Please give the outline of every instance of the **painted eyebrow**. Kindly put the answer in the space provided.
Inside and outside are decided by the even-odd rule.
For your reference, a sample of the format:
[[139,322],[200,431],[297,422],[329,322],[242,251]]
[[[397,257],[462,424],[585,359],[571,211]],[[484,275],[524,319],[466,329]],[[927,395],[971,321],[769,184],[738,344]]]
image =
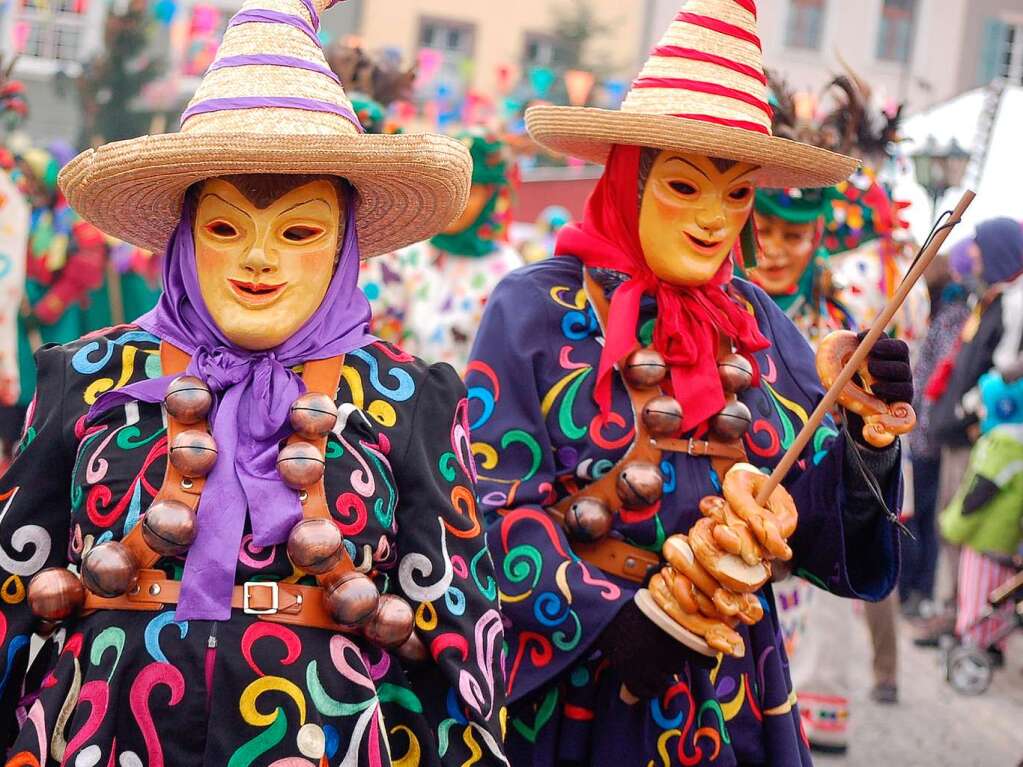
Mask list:
[[235,205],[231,203],[220,195],[213,192],[210,192],[203,195],[200,201],[201,202],[209,198],[214,198],[237,211],[248,218],[251,218],[247,212]]
[[278,215],[281,216],[289,213],[303,206],[315,203],[321,203],[329,208],[329,204],[324,198],[313,198],[315,199],[301,201],[284,210]]
[[746,171],[738,176],[734,179],[733,179],[731,183],[736,182],[744,178],[744,177],[753,173],[760,169],[758,166],[756,166]]
[[682,157],[676,156],[672,156],[668,161],[674,160],[679,161],[688,165],[694,169],[702,175],[709,181],[711,180],[709,176],[703,170],[693,163],[686,159]]

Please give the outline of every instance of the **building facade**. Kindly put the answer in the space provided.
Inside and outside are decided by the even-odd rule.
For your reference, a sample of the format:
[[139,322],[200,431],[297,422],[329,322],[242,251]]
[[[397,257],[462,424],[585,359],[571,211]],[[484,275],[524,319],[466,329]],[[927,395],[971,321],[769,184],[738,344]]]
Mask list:
[[[914,112],[1000,77],[1015,78],[1017,84],[1023,81],[1023,0],[758,0],[760,29],[766,65],[783,73],[794,90],[817,93],[835,74],[842,72],[842,60],[886,97],[905,104]],[[681,4],[680,0],[654,0],[656,6],[651,16],[647,43],[652,44]]]
[[470,0],[390,0],[374,3],[362,1],[357,35],[368,50],[392,50],[414,55],[425,48],[439,53],[439,77],[462,81],[481,94],[494,94],[506,87],[508,79],[517,80],[537,66],[558,72],[566,57],[553,33],[556,10],[584,6],[591,10],[598,22],[608,26],[608,34],[594,38],[585,54],[588,60],[598,61],[606,72],[631,78],[638,69],[641,51],[646,42],[645,17],[631,8],[634,3],[617,0],[516,0],[512,2],[474,2]]

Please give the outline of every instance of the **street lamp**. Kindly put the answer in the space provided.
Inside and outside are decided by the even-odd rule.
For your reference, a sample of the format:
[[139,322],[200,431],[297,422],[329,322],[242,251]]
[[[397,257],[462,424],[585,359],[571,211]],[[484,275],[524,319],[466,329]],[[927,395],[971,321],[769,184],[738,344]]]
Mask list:
[[926,145],[913,156],[917,180],[927,189],[936,205],[949,188],[957,187],[962,183],[971,159],[971,153],[960,146],[956,139],[952,138],[947,146],[939,146],[934,136],[929,136]]

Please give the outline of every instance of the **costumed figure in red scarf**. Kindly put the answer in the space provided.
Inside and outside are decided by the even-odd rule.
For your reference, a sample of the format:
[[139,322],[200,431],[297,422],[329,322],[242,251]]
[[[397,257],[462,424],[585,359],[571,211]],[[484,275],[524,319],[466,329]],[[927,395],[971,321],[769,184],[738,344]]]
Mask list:
[[[480,487],[507,625],[510,711],[506,748],[513,765],[809,765],[809,760],[769,580],[789,568],[838,595],[875,601],[895,586],[898,554],[899,449],[893,433],[880,441],[856,418],[845,434],[826,419],[781,487],[760,507],[753,498],[825,392],[816,367],[830,375],[836,360],[817,358],[799,331],[763,290],[732,275],[736,256],[753,265],[755,238],[751,217],[756,187],[809,188],[834,185],[856,169],[856,160],[772,135],[754,0],[692,0],[682,7],[619,111],[543,106],[526,113],[532,137],[548,148],[607,165],[580,222],[560,232],[556,257],[517,271],[503,281],[489,302],[469,366],[470,418],[481,475]],[[898,344],[896,358],[870,356],[877,406],[911,398],[912,384],[905,347]]]

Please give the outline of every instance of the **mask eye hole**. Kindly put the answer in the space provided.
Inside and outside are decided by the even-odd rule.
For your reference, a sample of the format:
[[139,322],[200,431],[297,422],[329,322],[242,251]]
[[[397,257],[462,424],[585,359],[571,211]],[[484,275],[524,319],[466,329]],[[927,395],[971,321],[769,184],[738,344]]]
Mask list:
[[742,186],[730,192],[729,196],[733,201],[742,202],[746,201],[751,197],[753,192],[752,187],[748,186]]
[[238,236],[238,231],[233,225],[226,221],[222,220],[215,220],[205,227],[208,233],[219,239],[230,239]]
[[297,243],[307,243],[319,237],[324,231],[322,228],[305,225],[294,225],[285,229],[282,236],[290,242]]
[[668,185],[678,194],[684,196],[690,196],[695,195],[698,191],[696,187],[689,183],[684,181],[673,181]]

